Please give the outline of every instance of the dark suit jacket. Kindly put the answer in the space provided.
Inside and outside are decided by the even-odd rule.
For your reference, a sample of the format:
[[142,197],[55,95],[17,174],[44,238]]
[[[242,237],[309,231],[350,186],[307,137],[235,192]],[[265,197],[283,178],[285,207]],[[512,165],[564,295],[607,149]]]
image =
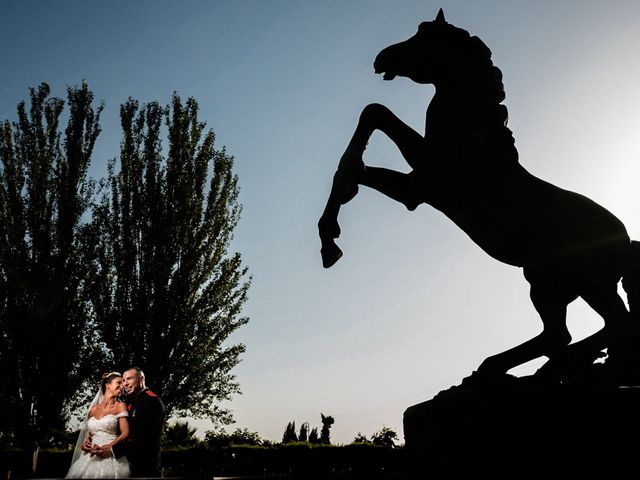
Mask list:
[[129,435],[126,440],[115,445],[112,450],[117,458],[125,454],[129,462],[132,476],[153,476],[158,474],[160,469],[160,439],[165,420],[165,406],[159,397],[147,388],[146,388],[126,399],[129,415]]

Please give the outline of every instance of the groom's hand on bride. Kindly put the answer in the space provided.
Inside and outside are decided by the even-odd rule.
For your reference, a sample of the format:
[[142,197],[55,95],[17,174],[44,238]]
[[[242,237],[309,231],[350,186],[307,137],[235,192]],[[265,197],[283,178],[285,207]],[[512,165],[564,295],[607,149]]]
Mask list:
[[112,455],[112,451],[111,446],[105,445],[101,446],[95,446],[92,453],[97,456],[103,458],[111,457]]
[[81,447],[82,450],[87,453],[91,453],[92,451],[93,446],[92,443],[92,437],[90,434],[85,440],[82,446]]

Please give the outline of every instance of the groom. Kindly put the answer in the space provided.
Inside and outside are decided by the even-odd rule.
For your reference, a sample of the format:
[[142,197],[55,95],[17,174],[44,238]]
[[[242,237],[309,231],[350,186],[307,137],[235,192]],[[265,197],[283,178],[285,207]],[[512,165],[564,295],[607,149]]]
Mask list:
[[123,385],[127,396],[126,401],[129,414],[129,423],[130,433],[126,440],[115,445],[111,448],[99,448],[94,453],[102,457],[114,456],[119,457],[125,454],[130,464],[131,477],[151,477],[158,476],[160,472],[160,439],[165,419],[165,406],[159,397],[146,387],[144,373],[139,367],[132,367],[123,373]]

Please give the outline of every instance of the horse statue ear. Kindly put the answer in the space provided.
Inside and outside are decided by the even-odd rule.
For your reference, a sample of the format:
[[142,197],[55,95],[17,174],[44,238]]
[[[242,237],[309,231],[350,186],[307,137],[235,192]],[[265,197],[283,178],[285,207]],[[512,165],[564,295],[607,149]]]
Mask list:
[[441,7],[434,21],[436,23],[445,24],[446,22],[444,15],[443,9]]

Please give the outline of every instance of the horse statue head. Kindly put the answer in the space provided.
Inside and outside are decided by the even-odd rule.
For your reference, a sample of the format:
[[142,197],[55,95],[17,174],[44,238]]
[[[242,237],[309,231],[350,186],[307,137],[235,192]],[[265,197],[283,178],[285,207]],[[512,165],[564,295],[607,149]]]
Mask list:
[[374,62],[374,70],[386,80],[391,80],[398,76],[406,77],[419,84],[432,84],[442,87],[465,80],[470,84],[477,80],[477,74],[490,69],[495,82],[499,84],[501,96],[498,101],[504,100],[504,90],[501,82],[502,76],[499,69],[493,66],[491,60],[491,50],[476,36],[471,36],[467,31],[446,22],[442,8],[434,20],[420,23],[417,34],[407,40],[387,47],[378,54]]

